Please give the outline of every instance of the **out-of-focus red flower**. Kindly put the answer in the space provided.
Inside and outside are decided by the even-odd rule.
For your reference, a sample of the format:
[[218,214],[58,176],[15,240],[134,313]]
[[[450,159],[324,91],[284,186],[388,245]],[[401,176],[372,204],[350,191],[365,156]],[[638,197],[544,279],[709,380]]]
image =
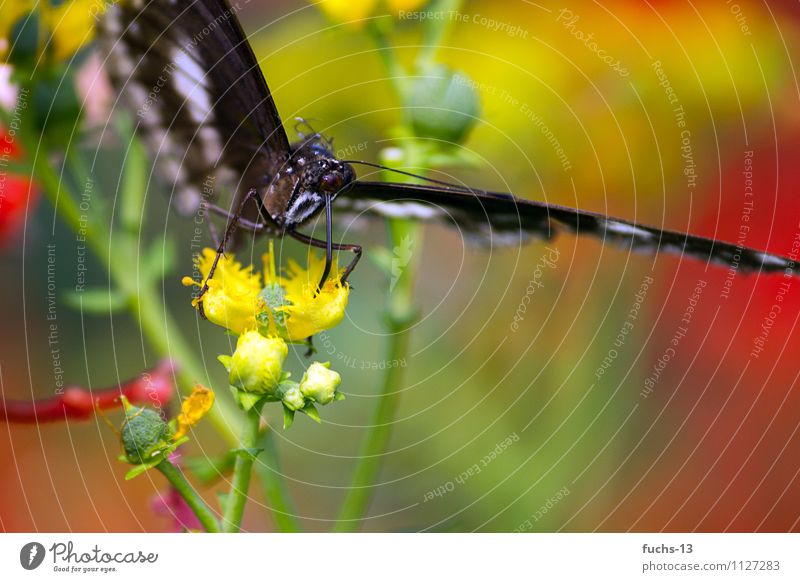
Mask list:
[[0,126],[0,247],[6,247],[16,240],[25,222],[26,213],[30,212],[35,206],[38,199],[38,195],[29,178],[14,175],[9,173],[6,168],[9,161],[18,160],[22,154],[12,134]]
[[[645,373],[658,380],[643,409],[652,416],[653,440],[644,445],[671,452],[641,483],[640,494],[627,505],[628,515],[638,515],[635,528],[681,531],[795,531],[800,502],[795,494],[800,442],[796,434],[798,405],[796,353],[800,350],[800,278],[781,274],[744,275],[722,266],[668,259],[657,274],[664,314],[657,325],[657,337]],[[800,234],[800,169],[795,160],[800,142],[800,128],[786,123],[751,139],[750,144],[726,156],[728,162],[720,174],[721,200],[712,195],[699,220],[691,222],[693,232],[788,256],[797,253]],[[688,312],[692,294],[701,280],[705,284],[692,312]],[[671,357],[658,376],[655,371],[665,354]],[[682,326],[687,330],[686,336],[675,335]]]
[[174,488],[171,487],[164,491],[158,493],[151,499],[151,508],[156,515],[169,518],[172,523],[169,531],[174,532],[182,532],[188,530],[203,530],[202,525],[184,499]]
[[67,419],[76,420],[87,420],[98,410],[116,409],[122,405],[121,396],[125,396],[133,404],[156,406],[165,406],[175,395],[173,379],[175,371],[174,363],[166,358],[154,369],[147,371],[128,381],[112,387],[92,390],[79,386],[67,386],[62,393],[47,399],[29,401],[0,399],[0,420],[15,423],[38,423],[63,421]]

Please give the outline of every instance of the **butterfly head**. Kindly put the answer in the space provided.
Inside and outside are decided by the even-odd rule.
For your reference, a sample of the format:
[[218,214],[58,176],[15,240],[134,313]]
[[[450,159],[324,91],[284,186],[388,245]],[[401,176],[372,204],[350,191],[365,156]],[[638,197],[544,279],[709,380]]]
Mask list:
[[291,194],[281,217],[276,217],[285,227],[298,226],[312,217],[324,207],[327,198],[332,199],[355,180],[356,174],[351,165],[339,160],[328,150],[318,143],[306,144],[296,147],[291,162],[291,172],[287,173],[292,176]]
[[348,164],[340,161],[332,156],[321,156],[308,160],[300,170],[299,179],[300,189],[317,193],[321,195],[334,197],[355,179],[355,173],[352,167]]

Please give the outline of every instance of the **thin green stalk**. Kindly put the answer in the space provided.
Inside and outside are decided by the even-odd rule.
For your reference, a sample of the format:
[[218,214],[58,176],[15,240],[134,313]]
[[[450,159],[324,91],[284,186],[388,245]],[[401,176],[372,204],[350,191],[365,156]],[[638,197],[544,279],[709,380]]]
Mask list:
[[[355,531],[363,520],[369,501],[372,488],[379,471],[382,457],[386,450],[399,401],[399,396],[403,381],[404,367],[387,368],[382,388],[370,427],[364,436],[350,486],[333,531]],[[405,267],[388,301],[386,318],[389,340],[387,360],[392,361],[406,359],[410,343],[409,327],[418,317],[414,294],[421,244],[421,231],[418,224],[403,219],[388,220],[392,248],[412,246],[413,257]],[[369,31],[378,47],[385,66],[393,80],[402,79],[394,84],[399,101],[405,105],[408,94],[405,72],[378,22],[372,22]],[[432,65],[437,49],[455,19],[446,19],[431,21],[425,33],[424,45],[415,63],[417,74],[422,73]],[[426,166],[425,148],[413,137],[401,144],[403,155],[401,160],[381,160],[389,167],[411,168],[416,173]],[[449,13],[459,11],[463,0],[438,0],[432,9]]]
[[386,69],[395,92],[402,102],[408,94],[407,79],[408,75],[405,69],[400,62],[392,46],[382,28],[386,19],[381,20],[375,19],[371,19],[366,27],[368,32],[379,50],[378,53]]
[[[75,232],[84,231],[86,243],[101,262],[110,272],[114,285],[130,296],[129,308],[151,344],[161,356],[173,358],[179,365],[178,378],[181,390],[185,393],[190,393],[195,383],[206,377],[205,369],[193,354],[172,318],[161,296],[150,281],[144,284],[131,277],[130,262],[138,260],[137,237],[130,233],[123,233],[115,238],[113,246],[109,233],[98,220],[84,222],[75,198],[65,181],[59,177],[44,155],[38,154],[34,163],[34,177],[45,195],[68,226]],[[219,399],[209,413],[209,418],[219,433],[234,447],[238,441],[235,431],[241,422],[233,406]],[[23,137],[23,142],[27,152],[37,152],[36,143]]]
[[[180,388],[184,393],[189,394],[197,382],[207,376],[204,366],[196,357],[179,331],[179,327],[167,309],[160,294],[150,286],[140,286],[132,297],[131,310],[143,332],[156,351],[175,360],[179,365],[177,376]],[[217,431],[227,442],[230,446],[237,446],[239,440],[234,432],[242,425],[241,414],[227,401],[217,398],[207,417]]]
[[432,19],[427,21],[423,38],[422,46],[416,60],[416,67],[418,71],[425,71],[434,63],[436,54],[443,40],[456,21],[454,14],[460,11],[463,4],[463,0],[438,0],[427,9],[433,12],[448,15],[442,19]]
[[169,480],[170,483],[181,496],[201,523],[206,531],[212,533],[220,531],[219,523],[213,512],[186,479],[182,472],[169,461],[165,459],[155,467]]
[[[264,449],[261,462],[255,464],[255,469],[262,483],[264,494],[269,506],[277,530],[283,532],[299,532],[303,529],[297,517],[298,512],[293,502],[285,480],[281,475],[281,468],[279,464],[273,429],[268,428],[262,434],[259,440],[259,446]],[[262,461],[265,457],[271,459],[271,467]]]
[[[378,398],[378,405],[371,420],[370,427],[364,435],[350,487],[343,503],[334,531],[349,532],[357,530],[365,514],[385,450],[389,440],[400,397],[404,376],[404,367],[387,367],[382,388]],[[415,260],[421,245],[421,230],[415,222],[403,219],[390,219],[388,223],[392,247],[406,247],[409,241],[413,244],[412,251],[415,251],[409,263],[405,265],[390,296],[385,317],[389,342],[386,361],[401,361],[406,359],[410,343],[409,326],[418,318],[418,311],[415,305],[414,292],[419,260]],[[418,150],[410,141],[405,153],[411,157]],[[408,166],[414,166],[408,156],[404,162]]]
[[231,483],[231,488],[226,498],[223,519],[223,531],[227,533],[239,532],[245,504],[248,498],[247,494],[250,482],[253,463],[257,454],[257,445],[260,419],[260,407],[257,406],[248,411],[242,431]]
[[[398,405],[403,381],[403,368],[395,367],[387,370],[382,389],[378,401],[378,406],[374,412],[370,427],[362,443],[359,457],[350,487],[344,501],[336,524],[332,530],[338,532],[351,532],[357,530],[364,516],[372,491],[373,484],[389,439],[393,422]],[[389,340],[388,359],[397,360],[406,357],[411,335],[404,329],[405,325],[394,325],[390,317],[389,322]]]

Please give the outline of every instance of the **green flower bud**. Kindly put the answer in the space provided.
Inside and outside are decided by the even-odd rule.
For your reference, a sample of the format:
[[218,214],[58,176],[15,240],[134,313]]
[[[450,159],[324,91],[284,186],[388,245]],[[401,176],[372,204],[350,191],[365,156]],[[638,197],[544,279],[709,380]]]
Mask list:
[[166,421],[154,410],[129,406],[126,410],[126,420],[121,430],[121,439],[124,450],[130,462],[139,464],[148,462],[153,453],[162,450],[171,443],[172,431]]
[[229,372],[229,384],[235,388],[248,392],[263,394],[273,394],[281,378],[283,363],[288,354],[288,348],[284,340],[279,338],[268,338],[255,331],[244,332],[239,338],[236,350],[232,357],[223,361]]
[[284,391],[282,398],[283,404],[292,411],[296,411],[302,409],[305,405],[305,399],[298,385],[293,384]]
[[[35,66],[40,46],[40,32],[42,28],[41,17],[38,10],[21,15],[13,24],[8,32],[7,46],[11,49],[6,58],[9,64],[20,69],[31,68]],[[10,7],[4,7],[5,10],[14,10]]]
[[430,69],[413,82],[409,98],[411,124],[416,134],[422,137],[429,137],[459,144],[464,140],[480,114],[480,100],[473,81],[463,73],[453,71],[442,65]]
[[301,380],[299,388],[303,395],[308,398],[319,404],[324,405],[333,401],[336,395],[336,391],[341,382],[341,376],[336,372],[329,369],[330,363],[324,363],[314,362],[309,367]]

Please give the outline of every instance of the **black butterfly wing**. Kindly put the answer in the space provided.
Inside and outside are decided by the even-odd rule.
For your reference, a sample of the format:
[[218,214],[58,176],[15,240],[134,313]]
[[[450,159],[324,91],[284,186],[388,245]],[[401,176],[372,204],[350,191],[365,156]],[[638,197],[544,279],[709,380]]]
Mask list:
[[458,228],[470,242],[495,246],[518,245],[530,239],[550,239],[563,230],[579,235],[590,235],[637,251],[670,253],[736,267],[741,272],[765,271],[770,272],[794,269],[795,263],[791,259],[712,239],[675,231],[664,230],[596,213],[519,198],[509,194],[423,185],[356,181],[336,198],[336,207],[348,215],[364,213],[392,217],[405,217],[423,220],[437,220]]
[[194,214],[201,203],[223,191],[234,192],[239,198],[251,188],[263,188],[265,179],[274,175],[289,157],[289,143],[265,80],[233,9],[223,0],[123,0],[109,6],[101,25],[101,37],[108,53],[106,67],[117,90],[121,93],[137,116],[138,129],[148,144],[164,177],[174,185],[173,203],[182,214]]

